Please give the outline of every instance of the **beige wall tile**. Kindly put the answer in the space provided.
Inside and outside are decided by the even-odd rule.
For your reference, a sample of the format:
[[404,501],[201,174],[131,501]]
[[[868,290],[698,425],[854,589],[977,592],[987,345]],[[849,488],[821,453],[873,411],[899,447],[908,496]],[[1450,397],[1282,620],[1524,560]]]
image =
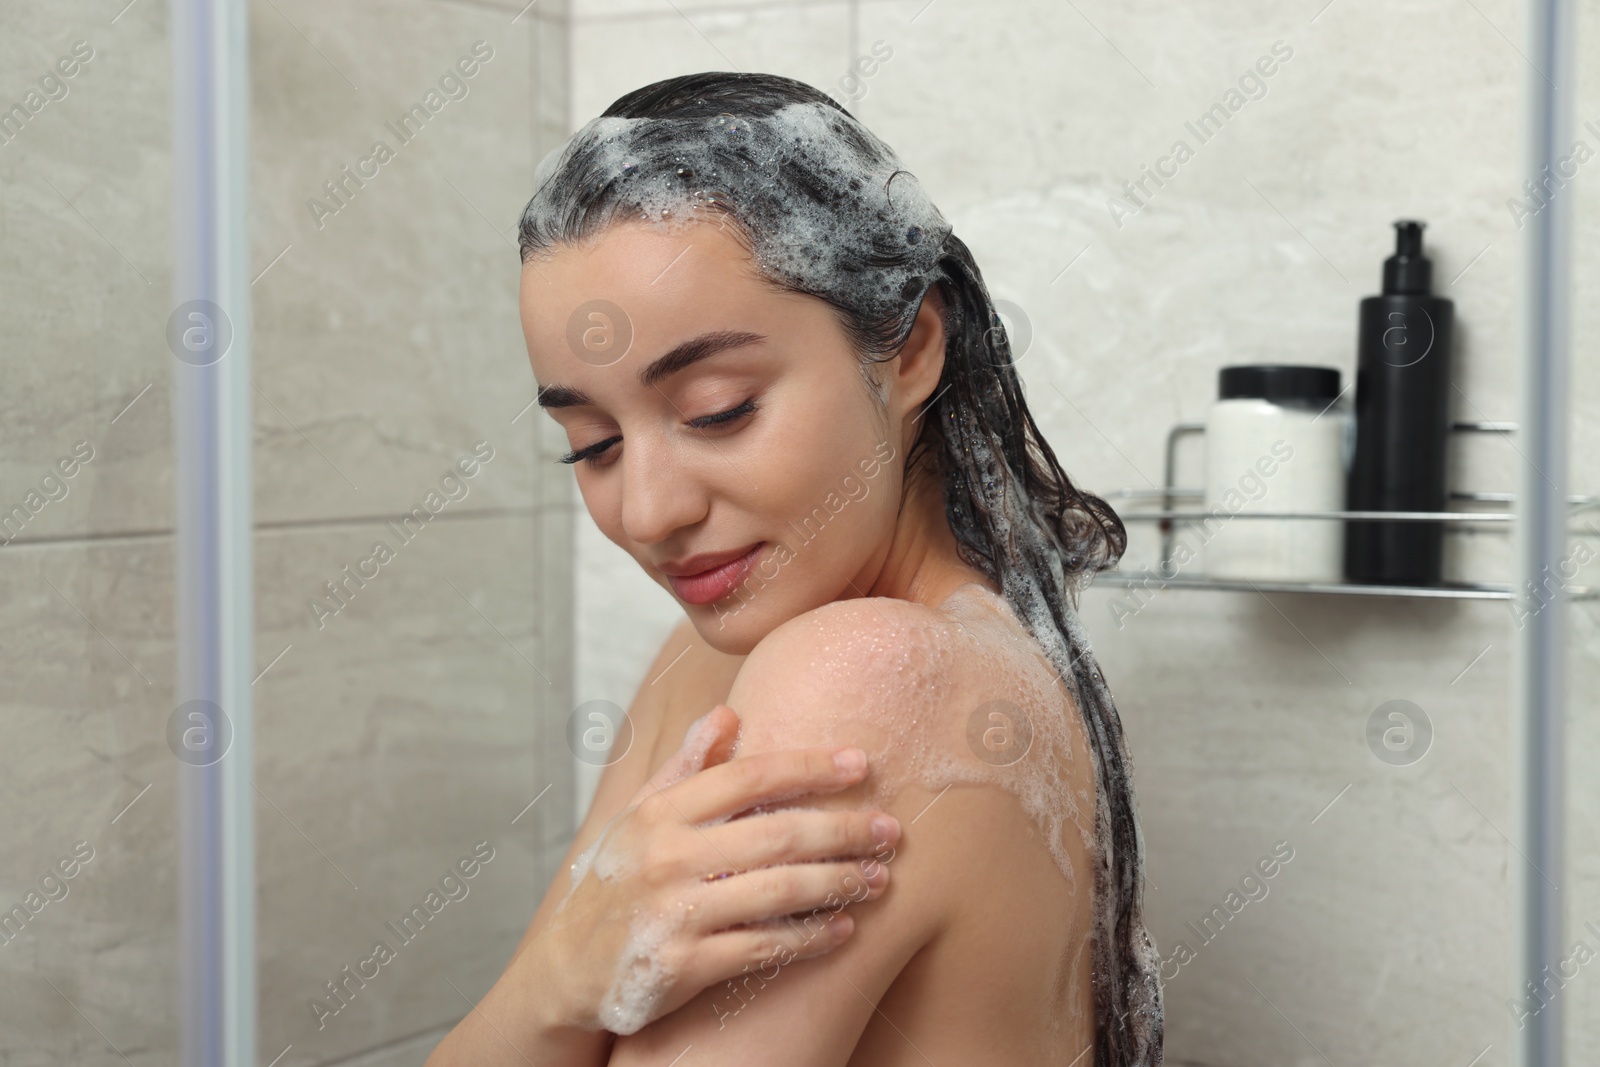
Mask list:
[[[83,533],[171,526],[171,498],[165,326],[170,301],[168,65],[160,5],[118,19],[98,5],[72,2],[7,12],[7,31],[0,42],[0,67],[7,71],[0,107],[42,100],[41,79],[56,79],[56,95],[13,134],[0,134],[0,284],[8,295],[0,329],[8,404],[0,429],[0,509],[10,513],[80,441],[93,448],[94,460],[65,484],[66,493],[0,537],[55,538]],[[56,65],[65,57],[75,74],[63,79]]]
[[672,4],[664,0],[572,0],[571,13],[574,20],[634,19],[656,17],[667,15],[677,16],[677,12],[723,13],[760,12],[764,9],[783,8],[835,3],[839,0],[673,0]]
[[[72,1062],[98,1065],[122,1061],[85,1019],[121,1048],[171,1050],[174,1034],[176,761],[165,745],[165,726],[172,707],[171,545],[163,538],[56,547],[13,546],[0,553],[6,692],[3,717],[15,738],[0,756],[4,818],[0,820],[0,908],[38,910],[27,923],[0,936],[0,1056],[16,1063]],[[83,863],[72,878],[51,885],[45,882],[73,852]],[[26,899],[29,892],[59,896],[40,908]]]
[[[532,518],[440,522],[404,543],[391,527],[367,526],[266,535],[260,545],[259,657],[263,665],[288,648],[257,685],[261,924],[262,1033],[316,1062],[378,1045],[458,1019],[467,1008],[445,980],[478,997],[500,972],[552,873],[570,813],[570,757],[560,741],[567,710],[541,644]],[[388,930],[482,840],[495,856],[408,944]],[[320,586],[380,540],[395,554],[365,586],[347,585],[348,605],[316,622],[306,604]],[[398,956],[331,1018],[308,1006],[343,969],[369,957],[382,939]]]
[[[462,446],[486,438],[504,444],[508,470],[473,506],[510,507],[531,493],[528,420],[510,423],[533,393],[517,315],[515,222],[529,194],[537,124],[561,86],[540,80],[533,49],[560,38],[538,19],[487,6],[419,1],[413,4],[259,5],[253,13],[252,211],[255,339],[256,517],[265,523],[387,513],[409,505],[404,494]],[[86,441],[95,456],[61,498],[21,524],[20,539],[171,527],[169,353],[165,339],[170,290],[167,49],[161,12],[135,6],[114,24],[85,10],[44,14],[14,39],[16,69],[42,72],[80,36],[97,49],[61,101],[48,105],[0,155],[7,179],[0,207],[8,243],[32,252],[5,260],[18,313],[0,327],[13,360],[7,379],[28,399],[6,423],[0,464],[0,506],[20,504],[59,458]],[[495,52],[463,86],[406,144],[385,125],[425,98],[480,39]],[[340,170],[368,157],[381,139],[395,154],[359,185]],[[316,219],[307,203],[313,198],[338,213]],[[322,186],[342,179],[342,206]]]
[[[563,664],[548,662],[539,633],[533,516],[437,521],[406,544],[383,526],[354,525],[265,533],[257,540],[258,670],[255,699],[261,1043],[268,1060],[292,1042],[291,1063],[319,1063],[453,1024],[466,1009],[445,978],[476,998],[499,974],[553,873],[572,825],[571,761],[561,738],[567,712]],[[118,1046],[171,1062],[176,1038],[176,824],[180,766],[167,746],[172,667],[171,542],[165,537],[10,550],[0,557],[7,630],[29,638],[7,644],[4,667],[14,684],[6,713],[20,740],[0,757],[7,794],[0,847],[7,859],[0,897],[9,909],[81,840],[94,851],[63,899],[47,904],[0,952],[0,1050],[14,1062],[121,1062],[73,1006]],[[322,583],[378,540],[390,542],[395,557],[318,630],[305,604]],[[482,840],[494,856],[406,945],[388,930]],[[310,1003],[343,968],[369,956],[377,939],[388,940],[397,957],[320,1027]]]
[[[407,494],[474,441],[488,438],[508,460],[474,506],[503,508],[530,494],[528,421],[511,422],[533,394],[515,303],[519,273],[514,227],[531,188],[536,91],[532,44],[536,20],[486,6],[441,3],[326,5],[300,3],[256,10],[255,233],[265,261],[288,249],[255,286],[258,337],[256,354],[257,508],[262,520],[303,521],[334,515],[382,515],[407,506]],[[412,105],[438,109],[420,129],[399,124]],[[380,142],[394,155],[386,162],[374,155]]]
[[844,67],[849,5],[833,2],[796,5],[733,7],[679,14],[667,8],[656,14],[616,19],[575,19],[572,26],[573,84],[573,115],[576,126],[588,121],[625,93],[664,78],[704,71],[727,70],[759,71],[789,76],[822,87],[838,77]]

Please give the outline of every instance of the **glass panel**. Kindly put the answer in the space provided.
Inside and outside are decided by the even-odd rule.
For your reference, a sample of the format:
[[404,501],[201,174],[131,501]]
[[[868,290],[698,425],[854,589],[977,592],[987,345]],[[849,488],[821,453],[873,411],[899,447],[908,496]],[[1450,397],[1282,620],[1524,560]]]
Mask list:
[[0,41],[0,273],[0,345],[6,413],[0,421],[0,611],[3,722],[11,739],[0,755],[0,984],[0,1060],[21,1063],[175,1062],[177,760],[167,742],[175,677],[171,365],[166,333],[172,291],[167,40],[163,5],[75,4],[7,6]]
[[[422,1],[329,5],[279,1],[251,11],[250,283],[253,311],[255,594],[254,702],[259,1064],[418,1063],[500,972],[572,828],[573,770],[561,734],[570,700],[570,505],[527,405],[533,394],[517,317],[516,220],[565,107],[559,9]],[[6,721],[17,741],[4,754],[3,905],[12,916],[0,937],[0,1060],[18,1063],[172,1063],[178,1061],[178,814],[181,742],[170,741],[174,713],[174,525],[170,57],[167,5],[147,2],[122,8],[76,3],[9,12],[0,48],[8,115],[0,139],[6,305],[0,313],[8,403],[0,481],[9,520],[4,537]],[[371,963],[381,941],[393,957]]]
[[252,21],[256,393],[257,615],[261,1062],[416,1064],[493,981],[522,932],[571,816],[571,757],[558,739],[570,698],[564,664],[570,581],[561,527],[545,522],[547,508],[568,506],[545,494],[529,370],[515,308],[519,270],[514,228],[561,103],[560,73],[545,66],[562,24],[542,7],[407,0],[402,3],[258,5]]

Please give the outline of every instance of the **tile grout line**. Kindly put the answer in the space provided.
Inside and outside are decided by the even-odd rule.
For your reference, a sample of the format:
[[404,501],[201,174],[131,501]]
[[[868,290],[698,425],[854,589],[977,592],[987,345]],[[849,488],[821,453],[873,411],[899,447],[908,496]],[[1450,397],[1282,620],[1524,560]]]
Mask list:
[[[790,10],[800,10],[822,8],[842,4],[852,10],[859,0],[774,0],[767,3],[726,3],[699,5],[685,8],[685,14],[742,14]],[[567,17],[573,26],[580,24],[589,25],[620,22],[639,22],[680,17],[670,7],[663,10],[631,10],[585,15],[573,13]],[[886,3],[890,0],[869,0],[878,3]]]
[[[21,539],[0,543],[0,558],[8,548],[78,547],[96,544],[167,539],[175,535],[175,531],[169,527],[147,529],[113,531],[94,534],[79,534]],[[408,512],[367,516],[347,516],[301,520],[281,520],[254,524],[253,532],[259,534],[284,531],[326,529],[362,526],[395,521],[407,517]],[[487,508],[464,512],[435,514],[432,520],[446,520],[450,522],[480,521],[504,518],[537,518],[550,511],[562,509],[568,505],[537,504],[525,507],[491,509]]]

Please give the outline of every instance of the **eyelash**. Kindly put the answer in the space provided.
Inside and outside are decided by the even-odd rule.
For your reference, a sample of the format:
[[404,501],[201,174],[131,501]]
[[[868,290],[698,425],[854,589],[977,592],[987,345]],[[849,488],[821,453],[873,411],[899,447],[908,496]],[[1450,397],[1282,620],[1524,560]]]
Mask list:
[[[698,429],[704,429],[730,422],[754,413],[758,409],[754,398],[750,398],[732,409],[690,420],[689,425]],[[560,458],[558,462],[572,464],[582,461],[592,466],[599,466],[598,460],[612,445],[621,440],[620,434],[585,448],[571,452]]]

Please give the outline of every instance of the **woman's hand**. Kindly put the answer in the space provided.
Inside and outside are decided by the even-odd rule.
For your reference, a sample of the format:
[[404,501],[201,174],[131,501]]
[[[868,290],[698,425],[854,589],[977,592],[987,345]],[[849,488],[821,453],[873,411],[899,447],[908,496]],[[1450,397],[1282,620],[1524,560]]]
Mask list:
[[[573,885],[530,947],[539,966],[560,977],[554,1013],[562,1026],[628,1035],[683,1005],[705,988],[741,973],[786,949],[797,959],[827,953],[849,937],[853,921],[842,912],[815,934],[805,924],[780,920],[843,898],[858,902],[882,894],[889,870],[869,857],[899,837],[899,822],[878,812],[791,810],[739,817],[755,807],[811,794],[836,792],[865,778],[865,758],[859,749],[814,748],[770,753],[729,761],[739,717],[721,704],[691,727],[680,749],[635,795],[572,868]],[[840,768],[835,753],[856,753],[860,765]]]

